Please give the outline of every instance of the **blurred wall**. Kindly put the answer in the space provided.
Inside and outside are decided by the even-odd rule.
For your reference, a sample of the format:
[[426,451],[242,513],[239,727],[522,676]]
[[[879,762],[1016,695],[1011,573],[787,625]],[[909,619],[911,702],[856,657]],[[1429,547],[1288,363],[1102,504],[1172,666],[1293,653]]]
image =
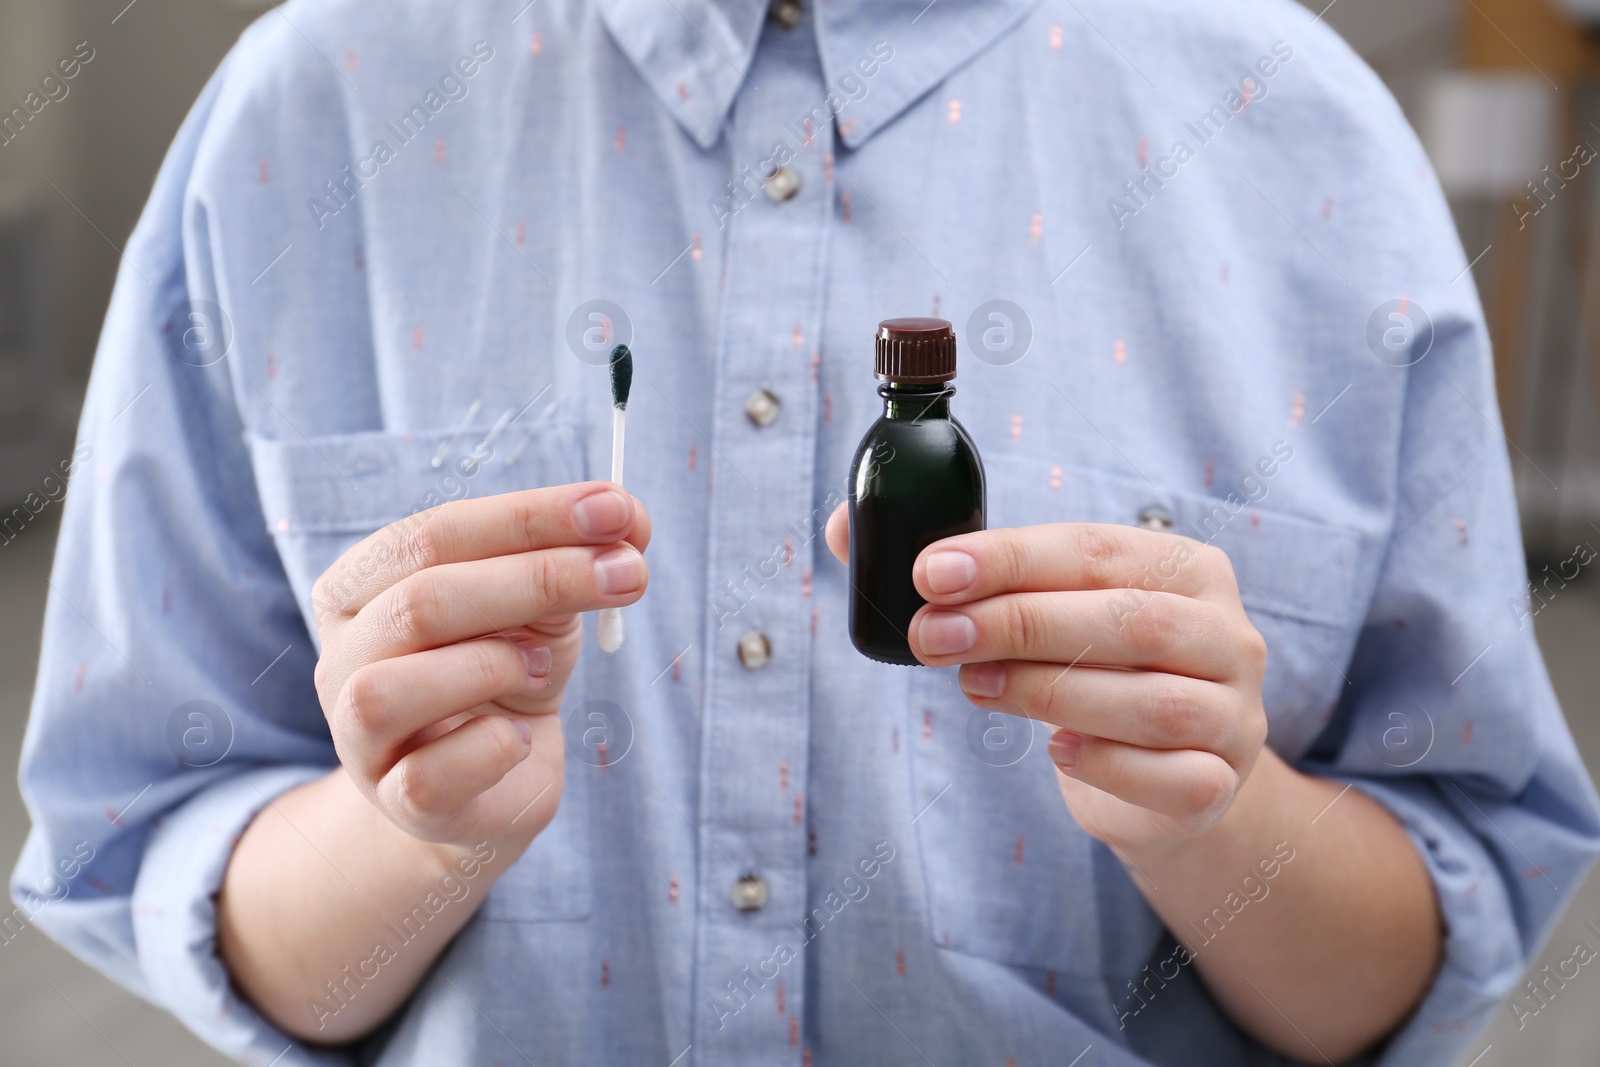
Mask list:
[[1460,52],[1460,20],[1466,0],[1336,0],[1328,7],[1328,0],[1299,0],[1313,12],[1326,11],[1323,17],[1383,78],[1415,123],[1422,85],[1437,71],[1456,65]]

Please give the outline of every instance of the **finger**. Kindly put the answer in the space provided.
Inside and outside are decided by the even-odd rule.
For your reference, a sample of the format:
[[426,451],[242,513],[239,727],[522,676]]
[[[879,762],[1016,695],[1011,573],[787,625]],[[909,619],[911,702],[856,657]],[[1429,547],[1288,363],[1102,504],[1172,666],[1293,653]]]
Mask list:
[[840,504],[828,518],[825,528],[826,543],[833,554],[841,563],[848,563],[849,555],[849,534],[847,504]]
[[571,614],[634,603],[641,597],[648,582],[648,568],[641,554],[629,543],[609,546],[556,548],[435,567],[409,577],[379,595],[358,614],[347,639],[365,661],[401,655],[511,629],[546,616]]
[[1140,668],[1217,681],[1231,681],[1245,653],[1242,635],[1247,628],[1237,626],[1218,605],[1168,593],[1147,593],[1130,590],[1094,590],[1076,592],[1007,594],[952,608],[922,607],[913,618],[908,634],[912,649],[921,661],[935,667],[958,663],[1016,659],[1048,663]]
[[913,566],[913,580],[918,593],[930,603],[949,604],[964,603],[1006,592],[1129,588],[1198,597],[1225,587],[1234,580],[1225,553],[1185,537],[1110,524],[1067,523],[980,531],[944,539],[923,550]]
[[1061,730],[1050,741],[1049,752],[1061,773],[1129,803],[1172,819],[1178,826],[1190,831],[1210,825],[1228,809],[1241,781],[1233,768],[1215,754],[1190,750],[1152,750]]
[[647,512],[635,498],[609,483],[589,482],[455,501],[385,526],[346,552],[314,585],[312,599],[319,616],[328,613],[352,617],[382,592],[426,568],[562,546],[608,544],[625,540],[641,551],[648,545],[651,529]]
[[1244,730],[1235,712],[1236,698],[1232,689],[1220,683],[1158,672],[1121,670],[1016,661],[973,663],[962,667],[958,678],[964,694],[980,707],[1023,715],[1073,731],[1141,747],[1159,749],[1195,749],[1220,754],[1231,764],[1244,757]]
[[558,674],[550,638],[519,630],[366,664],[350,674],[328,719],[343,763],[373,779],[387,772],[400,745],[419,731],[454,716],[491,703],[524,715],[551,712],[571,664],[563,663]]
[[480,715],[404,756],[378,783],[378,793],[404,821],[406,829],[425,835],[503,778],[532,752],[533,731],[528,722],[511,716]]

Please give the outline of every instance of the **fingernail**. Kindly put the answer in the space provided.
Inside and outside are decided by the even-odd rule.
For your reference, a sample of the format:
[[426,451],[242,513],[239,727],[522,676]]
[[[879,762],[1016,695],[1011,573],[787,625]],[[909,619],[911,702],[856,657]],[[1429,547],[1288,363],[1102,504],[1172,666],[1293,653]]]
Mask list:
[[996,662],[986,662],[966,665],[959,673],[959,685],[968,696],[989,699],[1001,697],[1005,687],[1006,670],[1003,664]]
[[620,492],[607,489],[590,494],[577,502],[573,509],[573,519],[576,527],[583,536],[595,539],[618,536],[626,527],[631,517],[631,504]]
[[935,656],[952,655],[967,651],[975,644],[977,637],[976,627],[970,618],[960,612],[935,611],[923,616],[918,632],[918,642],[924,655]]
[[975,559],[966,552],[945,550],[933,553],[926,559],[925,574],[928,586],[934,594],[946,595],[959,593],[970,587],[977,577],[977,565]]
[[531,747],[533,736],[531,728],[529,724],[521,718],[509,717],[514,725],[525,748]]
[[1056,732],[1049,741],[1048,750],[1053,761],[1063,769],[1071,769],[1077,765],[1083,748],[1083,736],[1072,731],[1062,730]]
[[600,592],[607,595],[614,595],[632,592],[640,587],[644,580],[644,565],[641,555],[630,546],[620,546],[599,556],[595,561],[596,582]]
[[553,663],[553,657],[550,649],[531,637],[519,636],[510,638],[522,657],[528,676],[538,678],[548,677]]

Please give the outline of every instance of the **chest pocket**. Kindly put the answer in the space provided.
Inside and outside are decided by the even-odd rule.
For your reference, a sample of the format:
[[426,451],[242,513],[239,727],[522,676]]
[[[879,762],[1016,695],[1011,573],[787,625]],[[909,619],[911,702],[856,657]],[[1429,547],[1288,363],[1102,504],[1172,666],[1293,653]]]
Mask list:
[[[578,425],[554,419],[535,428],[531,436],[513,432],[484,449],[487,426],[433,434],[376,432],[276,439],[247,436],[263,511],[309,631],[317,635],[309,594],[314,581],[351,547],[381,528],[414,513],[447,502],[585,480],[586,472]],[[518,862],[495,885],[481,913],[486,920],[534,921],[584,918],[590,910],[592,864],[587,845],[588,775],[567,773],[558,815]]]
[[[959,692],[955,670],[916,670],[910,684],[916,824],[930,908],[932,939],[941,947],[1003,963],[1075,976],[1128,976],[1138,971],[1162,934],[1162,926],[1114,855],[1075,825],[1060,797],[1046,749],[1050,727],[976,708]],[[1065,468],[1034,456],[1004,455],[986,460],[990,528],[1065,522],[1135,524],[1151,507],[1171,517],[1175,532],[1209,541],[1228,553],[1238,576],[1242,602],[1270,648],[1264,692],[1273,748],[1292,757],[1313,741],[1344,684],[1342,668],[1353,646],[1360,535],[1352,530],[1248,506],[1217,516],[1219,500],[1089,469]]]

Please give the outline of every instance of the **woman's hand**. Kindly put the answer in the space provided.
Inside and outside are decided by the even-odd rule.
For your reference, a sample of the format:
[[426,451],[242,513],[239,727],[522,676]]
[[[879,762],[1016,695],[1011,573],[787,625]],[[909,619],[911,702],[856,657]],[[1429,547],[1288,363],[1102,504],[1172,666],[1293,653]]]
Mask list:
[[354,784],[392,823],[419,840],[456,846],[489,841],[525,846],[554,817],[562,790],[562,732],[557,713],[580,647],[580,612],[630,604],[641,598],[649,578],[642,553],[650,537],[650,522],[641,503],[609,483],[591,482],[454,502],[385,527],[350,549],[318,580],[311,594],[322,648],[314,679],[340,760]]
[[[962,534],[931,545],[914,562],[914,585],[929,603],[913,617],[908,640],[919,659],[932,666],[959,664],[963,691],[977,706],[1029,716],[1057,727],[1049,747],[1068,808],[1083,830],[1110,845],[1223,1009],[1246,1033],[1296,1060],[1330,1062],[1356,1056],[1393,1031],[1423,996],[1442,956],[1441,925],[1428,871],[1399,821],[1365,793],[1294,769],[1263,746],[1267,730],[1261,691],[1267,648],[1242,608],[1231,564],[1221,551],[1185,538],[1114,525],[1060,524]],[[1214,940],[1203,927],[1265,859],[1285,856],[1272,883],[1272,901],[1241,914]],[[847,558],[848,534],[842,508],[828,522],[828,544],[841,560]]]
[[[1262,750],[1267,728],[1261,693],[1267,646],[1244,612],[1231,566],[1224,552],[1187,538],[1116,525],[1060,524],[976,532],[943,540],[922,551],[912,571],[916,589],[928,603],[912,620],[908,636],[913,653],[931,667],[961,664],[960,685],[977,706],[1027,716],[1057,727],[1049,746],[1069,810],[1086,832],[1118,848],[1159,847],[1191,840],[1211,830],[1229,809]],[[830,520],[827,539],[836,556],[847,559],[848,532],[842,507]]]
[[[311,597],[322,648],[314,680],[342,767],[270,800],[239,838],[217,899],[217,947],[235,985],[277,1026],[308,1043],[339,1044],[365,1036],[402,1005],[505,872],[554,816],[563,790],[562,728],[556,713],[580,649],[580,612],[636,602],[645,590],[649,519],[639,502],[609,483],[591,482],[453,502],[389,525],[348,550],[315,583]],[[444,891],[449,901],[374,974],[365,975],[358,998],[318,999],[354,961],[368,959],[417,901]]]

